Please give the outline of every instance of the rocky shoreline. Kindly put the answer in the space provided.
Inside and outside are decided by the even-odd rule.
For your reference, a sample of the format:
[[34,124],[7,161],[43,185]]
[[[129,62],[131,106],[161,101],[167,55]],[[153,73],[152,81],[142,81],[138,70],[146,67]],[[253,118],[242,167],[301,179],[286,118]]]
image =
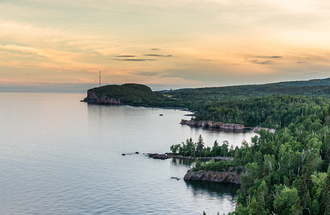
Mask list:
[[[189,109],[188,108],[180,107],[162,107],[152,106],[140,104],[135,104],[125,103],[119,98],[112,98],[108,96],[103,96],[105,95],[99,96],[98,94],[91,90],[88,90],[87,93],[87,97],[82,100],[81,101],[81,102],[85,102],[90,104],[105,105],[125,105],[141,107],[159,108],[164,109],[171,109],[185,111],[189,111]],[[188,114],[186,115],[192,116],[194,115],[193,111],[192,114]]]
[[[246,170],[244,166],[238,166],[236,167],[231,167],[227,170],[229,171],[222,172],[218,172],[202,170],[199,170],[195,172],[192,169],[188,170],[184,178],[185,181],[204,181],[220,183],[226,183],[241,184],[241,176],[245,174],[245,170]],[[238,168],[240,168],[239,171],[238,170],[237,172]]]
[[216,128],[226,130],[240,131],[244,131],[245,128],[244,125],[240,124],[225,123],[221,122],[205,121],[186,120],[185,120],[183,118],[180,123],[182,125],[186,125],[195,127],[212,128]]
[[[251,127],[245,127],[245,126],[241,124],[225,123],[221,122],[205,121],[186,120],[182,119],[180,123],[182,125],[187,125],[193,127],[212,128],[220,129],[229,131],[238,132],[243,132],[246,128],[250,128],[251,129]],[[263,129],[271,133],[275,133],[275,129],[266,128],[260,127],[256,127],[252,128],[253,133],[254,132],[257,133],[262,129]]]
[[[193,169],[189,169],[185,175],[183,179],[186,181],[205,181],[219,183],[226,183],[241,184],[241,175],[244,175],[246,170],[247,169],[243,166],[238,166],[234,167],[230,167],[229,166],[228,171],[220,172],[209,171],[203,170],[193,171]],[[173,155],[173,153],[166,153],[162,154],[154,153],[150,153],[146,154],[149,158],[165,160],[170,158],[188,160],[194,160],[198,159],[202,161],[208,161],[213,159],[216,161],[229,161],[233,159],[232,157],[187,157],[179,155]]]
[[91,90],[88,90],[87,92],[87,96],[82,102],[92,103],[99,104],[104,104],[119,105],[123,105],[123,103],[120,99],[112,98],[103,95],[99,97],[98,94]]
[[180,155],[173,155],[173,153],[157,154],[159,153],[148,153],[147,155],[149,158],[165,160],[166,159],[172,158],[186,160],[194,160],[198,159],[202,161],[209,161],[213,159],[216,161],[229,161],[233,159],[232,157],[219,157],[221,156],[215,157],[187,157]]

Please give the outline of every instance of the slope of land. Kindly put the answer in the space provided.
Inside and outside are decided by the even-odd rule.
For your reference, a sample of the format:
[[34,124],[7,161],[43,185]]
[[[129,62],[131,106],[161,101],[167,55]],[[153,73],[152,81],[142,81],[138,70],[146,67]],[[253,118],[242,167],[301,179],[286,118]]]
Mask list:
[[166,93],[179,100],[185,102],[190,102],[194,101],[201,102],[218,101],[237,100],[248,99],[258,97],[262,97],[272,95],[287,95],[285,94],[294,95],[319,96],[327,98],[330,98],[330,78],[326,79],[319,79],[307,81],[303,81],[283,82],[267,84],[257,85],[241,85],[237,86],[217,87],[198,88],[192,89],[182,89],[171,91],[167,91]]

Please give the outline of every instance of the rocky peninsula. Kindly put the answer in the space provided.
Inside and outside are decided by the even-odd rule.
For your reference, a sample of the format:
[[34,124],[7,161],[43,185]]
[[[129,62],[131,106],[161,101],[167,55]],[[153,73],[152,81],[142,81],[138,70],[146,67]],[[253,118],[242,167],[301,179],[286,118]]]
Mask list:
[[234,124],[219,122],[208,121],[204,121],[186,120],[182,119],[180,123],[180,124],[185,125],[197,127],[210,128],[215,128],[227,130],[238,131],[244,131],[245,128],[244,125],[240,124]]
[[[130,105],[134,106],[155,107],[178,107],[183,108],[186,106],[180,103],[168,96],[164,96],[162,92],[156,92],[152,91],[150,87],[141,84],[128,83],[120,85],[107,85],[94,88],[88,90],[86,98],[81,101],[94,104],[109,105]],[[175,106],[178,104],[180,106]]]
[[189,156],[175,155],[172,153],[159,154],[157,153],[148,153],[147,155],[149,158],[165,160],[166,159],[172,158],[186,160],[194,160],[198,159],[201,161],[209,161],[213,159],[216,161],[229,161],[234,159],[231,157],[224,157],[220,156],[214,157],[193,157]]
[[209,171],[203,170],[193,171],[193,169],[188,170],[185,176],[184,175],[184,180],[189,181],[205,181],[221,183],[226,183],[241,184],[241,175],[244,175],[246,170],[244,166],[239,166],[235,167],[230,167],[227,171],[223,172],[219,172]]
[[[243,166],[238,166],[234,167],[229,167],[227,171],[222,172],[218,172],[202,170],[194,171],[193,169],[189,169],[185,175],[183,180],[190,181],[205,181],[221,183],[226,183],[241,184],[240,177],[241,179],[241,175],[245,174],[246,168]],[[150,158],[157,159],[161,159],[163,160],[171,158],[187,160],[194,160],[198,159],[202,161],[208,161],[213,159],[216,161],[229,161],[233,159],[234,158],[228,157],[186,157],[179,155],[173,155],[172,153],[168,153],[162,154],[154,153],[152,154],[150,153],[146,155]]]

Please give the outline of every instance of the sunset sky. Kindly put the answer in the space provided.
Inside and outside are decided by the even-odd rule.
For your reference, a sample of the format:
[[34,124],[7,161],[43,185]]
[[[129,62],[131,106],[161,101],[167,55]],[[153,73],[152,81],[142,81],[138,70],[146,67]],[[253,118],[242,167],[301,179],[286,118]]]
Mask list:
[[110,84],[131,82],[146,84],[156,91],[160,89],[266,83],[290,80],[303,80],[330,77],[330,0],[161,0],[58,0],[54,1],[40,0],[0,0],[0,91],[53,91],[84,92],[89,88],[98,85],[98,72],[102,71],[102,82]]

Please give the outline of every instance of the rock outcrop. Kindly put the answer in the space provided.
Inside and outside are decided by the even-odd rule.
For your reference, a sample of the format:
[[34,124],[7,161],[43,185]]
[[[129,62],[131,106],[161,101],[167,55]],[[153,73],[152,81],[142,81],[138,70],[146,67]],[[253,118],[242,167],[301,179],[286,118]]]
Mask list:
[[223,157],[219,156],[215,157],[188,157],[180,155],[173,155],[173,153],[157,154],[159,153],[148,153],[147,156],[154,159],[159,159],[163,160],[171,158],[186,160],[194,160],[198,159],[202,161],[209,161],[213,159],[216,161],[229,161],[234,159],[231,157]]
[[[211,171],[201,170],[195,172],[191,169],[187,171],[186,175],[184,176],[184,180],[189,181],[205,181],[221,183],[226,183],[241,184],[241,175],[245,174],[245,168],[244,166],[240,166],[238,167],[231,167],[225,172],[215,172]],[[239,171],[240,173],[237,172],[237,168],[238,168],[242,169]]]
[[198,127],[211,128],[217,128],[227,130],[243,131],[245,127],[241,124],[231,124],[219,122],[205,121],[186,120],[185,120],[183,118],[180,123],[180,124],[185,125]]
[[88,90],[87,93],[87,97],[83,100],[81,101],[85,102],[99,104],[106,104],[117,105],[121,105],[123,104],[120,99],[115,98],[111,98],[107,96],[101,95],[103,96],[98,96],[98,94],[91,90]]

